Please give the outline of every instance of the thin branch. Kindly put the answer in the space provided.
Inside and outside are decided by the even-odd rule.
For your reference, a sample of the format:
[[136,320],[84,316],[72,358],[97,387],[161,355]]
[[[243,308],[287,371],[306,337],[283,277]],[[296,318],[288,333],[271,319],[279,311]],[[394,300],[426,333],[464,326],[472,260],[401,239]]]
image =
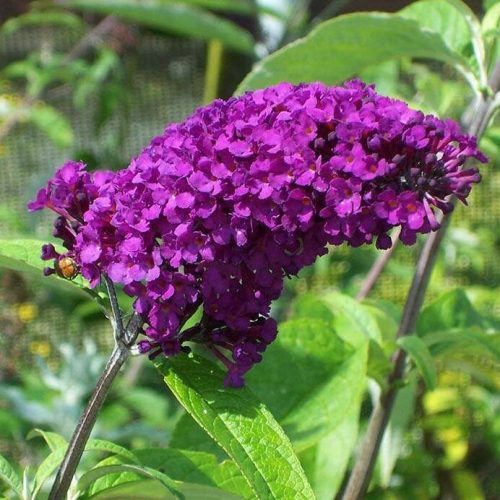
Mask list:
[[125,331],[123,325],[122,317],[115,289],[114,284],[108,276],[104,274],[104,278],[110,301],[112,312],[112,321],[114,333],[115,340],[117,343],[125,338]]
[[388,249],[379,253],[378,257],[374,262],[367,275],[356,297],[358,301],[365,299],[374,287],[396,248],[399,240],[400,228],[397,228],[391,235],[393,241],[392,246]]
[[113,382],[121,367],[130,354],[127,348],[121,345],[115,346],[103,372],[75,430],[66,452],[64,459],[59,469],[48,498],[51,500],[64,500],[86,445],[96,421],[99,412],[104,402]]
[[[398,388],[398,383],[403,377],[406,364],[406,353],[402,350],[398,350],[393,357],[394,365],[393,370],[389,377],[389,388],[386,393],[381,396],[372,413],[366,434],[343,496],[343,500],[360,500],[365,496],[371,477],[380,445],[391,414]],[[450,215],[446,215],[441,218],[441,229],[431,234],[427,239],[418,260],[416,269],[404,309],[402,318],[398,333],[398,338],[413,332],[440,246],[450,219]],[[467,129],[470,134],[480,137],[486,128],[496,106],[495,97],[491,96],[480,103]],[[490,80],[490,86],[496,93],[500,85],[500,61],[492,73]]]
[[84,55],[88,50],[101,42],[119,23],[118,19],[112,15],[109,15],[99,22],[96,26],[86,33],[67,55],[64,59],[64,63],[68,63],[75,59],[79,58]]
[[134,314],[128,323],[126,329],[123,328],[123,322],[116,295],[114,284],[106,275],[105,281],[109,294],[113,316],[112,321],[115,337],[115,346],[101,376],[73,434],[62,463],[59,469],[49,496],[49,500],[64,500],[86,445],[96,421],[97,417],[115,378],[123,364],[130,355],[129,346],[135,342],[143,322],[139,315]]

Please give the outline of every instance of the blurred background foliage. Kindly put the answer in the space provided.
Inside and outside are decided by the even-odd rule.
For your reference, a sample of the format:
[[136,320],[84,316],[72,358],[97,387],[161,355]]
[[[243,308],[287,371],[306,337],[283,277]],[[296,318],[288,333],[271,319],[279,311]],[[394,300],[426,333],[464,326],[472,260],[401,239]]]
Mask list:
[[[3,0],[0,4],[0,232],[3,238],[48,237],[52,218],[50,214],[28,215],[24,207],[57,166],[67,159],[84,160],[91,168],[122,169],[166,123],[182,120],[198,106],[217,97],[229,97],[256,61],[310,32],[320,22],[347,13],[365,10],[396,11],[412,2],[289,0],[152,0],[143,3],[123,0]],[[421,336],[440,330],[442,338],[429,337],[428,346],[433,356],[435,373],[411,378],[400,394],[382,450],[369,498],[500,498],[500,388],[498,335],[493,335],[486,349],[480,332],[500,330],[500,121],[494,122],[481,142],[490,162],[483,170],[483,182],[473,190],[469,207],[458,207],[439,256],[417,333]],[[39,441],[25,439],[32,428],[39,427],[69,436],[92,389],[113,340],[98,307],[79,292],[60,287],[40,277],[5,269],[0,270],[0,452],[23,466],[39,462],[44,452]],[[133,448],[168,445],[183,411],[163,387],[147,361],[135,360],[127,366],[100,418],[95,434]],[[355,307],[348,297],[355,297],[378,253],[372,248],[354,249],[339,246],[287,283],[284,295],[274,306],[274,315],[281,321],[300,318],[304,310],[321,318],[318,301],[340,291],[346,296],[331,298],[334,310],[343,311],[345,336],[351,335],[352,326],[344,322]],[[460,120],[475,96],[455,70],[441,63],[401,58],[362,68],[355,76],[376,84],[379,92],[403,99],[426,112]],[[363,311],[377,326],[385,342],[370,346],[369,377],[380,383],[387,372],[387,356],[394,347],[394,336],[419,249],[399,246],[369,298],[363,302]],[[374,381],[363,399],[360,426],[364,429],[378,387]],[[497,2],[489,0],[467,2],[479,17]],[[307,472],[310,453],[300,455]],[[498,44],[498,33],[492,30],[491,43]],[[423,384],[435,378],[431,391]],[[445,335],[455,334],[453,343]]]

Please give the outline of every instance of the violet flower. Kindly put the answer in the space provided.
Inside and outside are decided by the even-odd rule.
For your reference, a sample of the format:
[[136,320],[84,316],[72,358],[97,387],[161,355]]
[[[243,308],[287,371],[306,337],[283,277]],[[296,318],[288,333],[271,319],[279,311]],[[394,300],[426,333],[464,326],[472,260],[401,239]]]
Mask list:
[[[434,209],[450,210],[449,196],[454,195],[464,203],[472,185],[481,179],[476,168],[463,168],[467,159],[487,160],[477,149],[475,138],[462,134],[456,123],[412,110],[403,102],[378,95],[373,87],[356,80],[339,87],[327,87],[319,83],[295,85],[285,83],[224,101],[218,100],[194,113],[182,123],[168,126],[127,168],[115,173],[86,173],[82,164],[67,162],[28,207],[33,211],[47,206],[59,214],[55,229],[91,286],[98,285],[102,272],[124,286],[124,290],[135,298],[134,309],[144,318],[146,339],[139,342],[141,352],[175,354],[182,350],[182,343],[188,340],[204,343],[228,367],[227,385],[242,386],[244,373],[261,360],[263,352],[276,336],[276,323],[269,317],[271,302],[280,296],[285,279],[327,252],[327,246],[346,243],[354,247],[375,242],[378,248],[388,248],[392,243],[388,234],[395,225],[402,228],[400,239],[407,244],[415,243],[416,235],[438,229]],[[181,327],[200,305],[204,314],[198,329],[181,332]],[[44,257],[52,256],[50,249],[44,249]]]

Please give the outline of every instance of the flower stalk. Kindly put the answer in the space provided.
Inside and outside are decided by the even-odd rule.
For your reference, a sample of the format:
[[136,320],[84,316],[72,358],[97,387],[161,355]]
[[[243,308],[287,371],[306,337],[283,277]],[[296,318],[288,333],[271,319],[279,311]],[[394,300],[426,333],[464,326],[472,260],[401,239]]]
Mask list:
[[113,350],[93,393],[85,409],[75,430],[63,460],[57,474],[49,496],[49,500],[64,500],[86,445],[96,421],[99,412],[104,402],[114,380],[120,369],[130,354],[129,350],[124,345],[116,345]]
[[131,318],[125,329],[123,325],[123,319],[119,307],[114,284],[106,275],[104,278],[110,299],[112,315],[110,319],[113,326],[115,341],[115,346],[97,383],[93,393],[77,425],[55,479],[48,500],[64,500],[68,491],[84,450],[100,411],[114,380],[125,362],[131,353],[129,348],[134,342],[142,325],[142,321],[139,316],[135,315]]

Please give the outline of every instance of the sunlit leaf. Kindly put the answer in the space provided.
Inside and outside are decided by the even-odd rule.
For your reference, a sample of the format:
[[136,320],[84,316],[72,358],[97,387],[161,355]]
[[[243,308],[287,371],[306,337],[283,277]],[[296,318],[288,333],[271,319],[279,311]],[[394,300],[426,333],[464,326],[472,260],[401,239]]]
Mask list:
[[355,75],[365,67],[393,59],[408,57],[431,59],[452,65],[465,74],[471,84],[474,80],[466,58],[449,48],[441,35],[426,29],[413,19],[407,19],[395,14],[373,13],[355,13],[340,16],[319,25],[307,36],[281,49],[259,62],[238,88],[237,93],[264,87],[286,81],[294,83],[318,81],[331,85],[340,83],[344,80]]
[[292,448],[291,443],[266,407],[247,388],[237,389],[223,389],[224,372],[206,360],[198,357],[177,356],[167,359],[158,359],[155,364],[164,377],[166,383],[179,401],[193,417],[220,445],[238,466],[247,479],[252,489],[259,498],[312,498],[312,492],[299,461]]
[[20,477],[14,469],[6,459],[0,454],[0,479],[4,482],[20,497],[22,497],[22,483]]

